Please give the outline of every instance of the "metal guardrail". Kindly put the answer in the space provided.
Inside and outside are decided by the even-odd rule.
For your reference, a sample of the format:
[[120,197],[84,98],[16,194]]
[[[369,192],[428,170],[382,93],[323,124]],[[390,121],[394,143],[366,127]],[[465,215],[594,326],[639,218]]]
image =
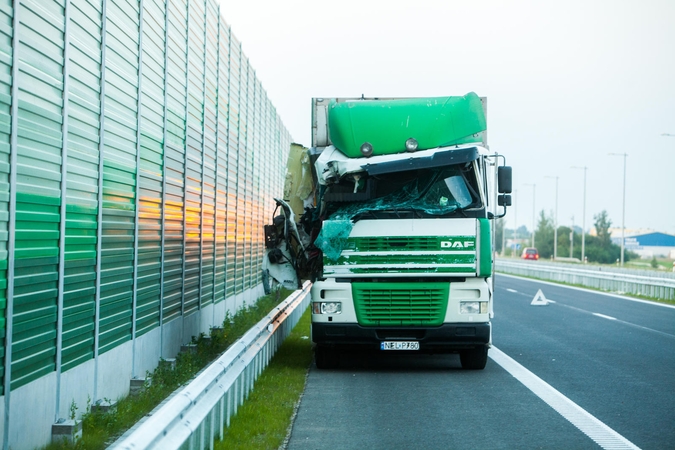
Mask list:
[[193,381],[176,393],[148,418],[109,448],[116,449],[140,450],[145,449],[214,449],[214,440],[223,435],[238,407],[248,396],[257,378],[268,364],[278,348],[299,320],[309,303],[311,282],[305,282],[301,290],[296,291],[251,329],[215,361],[195,377]]
[[511,274],[528,276],[542,279],[584,286],[607,291],[626,294],[642,295],[654,298],[669,300],[675,300],[675,279],[671,278],[637,275],[625,271],[619,271],[578,268],[564,264],[550,264],[539,262],[519,262],[496,259],[496,271]]
[[[666,270],[661,271],[635,268],[621,267],[617,265],[598,265],[590,263],[581,265],[577,260],[577,265],[572,265],[568,263],[561,263],[554,261],[540,260],[541,264],[558,265],[565,267],[574,267],[581,268],[585,270],[594,271],[618,273],[656,278],[666,278],[675,279],[675,272]],[[526,262],[539,263],[534,261],[516,260],[510,260],[514,262]]]

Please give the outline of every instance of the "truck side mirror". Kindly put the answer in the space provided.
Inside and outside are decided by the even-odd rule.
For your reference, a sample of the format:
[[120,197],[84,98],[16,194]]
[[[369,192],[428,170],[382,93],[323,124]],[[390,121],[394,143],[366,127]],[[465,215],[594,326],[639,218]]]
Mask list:
[[500,166],[497,173],[498,179],[498,192],[503,193],[510,194],[512,191],[512,168],[509,166]]
[[502,194],[498,196],[498,205],[501,206],[511,206],[512,204],[512,199],[511,195],[507,194]]

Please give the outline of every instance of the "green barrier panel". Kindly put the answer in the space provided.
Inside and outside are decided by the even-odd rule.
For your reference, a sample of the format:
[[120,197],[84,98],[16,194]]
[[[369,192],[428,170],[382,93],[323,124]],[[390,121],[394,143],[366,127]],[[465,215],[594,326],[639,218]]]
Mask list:
[[[11,365],[11,385],[14,389],[53,371],[64,372],[175,319],[195,313],[208,304],[219,303],[258,285],[264,248],[262,228],[274,210],[272,198],[282,191],[284,165],[291,140],[230,28],[220,16],[215,0],[55,0],[19,0],[14,11],[12,1],[0,1],[0,295],[0,375],[5,377],[7,360]],[[12,351],[5,349],[9,331]],[[11,25],[18,10],[18,27]]]
[[164,107],[165,97],[166,42],[165,38],[166,32],[165,20],[160,20],[166,16],[167,6],[162,2],[144,2],[144,17],[142,41],[141,87],[142,85],[141,107],[143,112],[140,123],[140,136],[138,178],[138,240],[136,302],[136,336],[143,335],[159,325],[161,314],[162,249],[161,221],[164,163],[163,141],[166,112]]
[[[12,38],[12,29],[3,25],[0,29],[0,376],[4,380],[5,373],[6,319],[7,295],[8,241],[9,195],[11,113],[11,74],[13,53],[11,44]],[[3,0],[0,4],[0,23],[9,24],[12,20],[11,0]],[[0,388],[0,395],[4,393],[4,384]]]

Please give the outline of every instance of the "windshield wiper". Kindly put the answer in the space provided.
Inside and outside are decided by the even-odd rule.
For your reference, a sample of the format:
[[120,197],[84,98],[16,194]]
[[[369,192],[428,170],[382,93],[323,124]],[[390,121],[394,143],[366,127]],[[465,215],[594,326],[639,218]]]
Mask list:
[[351,219],[354,223],[365,218],[364,216],[368,216],[374,219],[377,219],[377,216],[373,210],[363,210],[365,211],[361,211],[353,216]]

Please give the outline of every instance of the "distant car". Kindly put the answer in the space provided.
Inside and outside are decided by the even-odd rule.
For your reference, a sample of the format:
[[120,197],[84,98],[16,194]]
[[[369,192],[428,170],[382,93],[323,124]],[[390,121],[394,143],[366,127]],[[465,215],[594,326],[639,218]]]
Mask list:
[[524,248],[521,257],[523,259],[538,260],[539,258],[538,250],[536,248],[530,247],[528,248]]

